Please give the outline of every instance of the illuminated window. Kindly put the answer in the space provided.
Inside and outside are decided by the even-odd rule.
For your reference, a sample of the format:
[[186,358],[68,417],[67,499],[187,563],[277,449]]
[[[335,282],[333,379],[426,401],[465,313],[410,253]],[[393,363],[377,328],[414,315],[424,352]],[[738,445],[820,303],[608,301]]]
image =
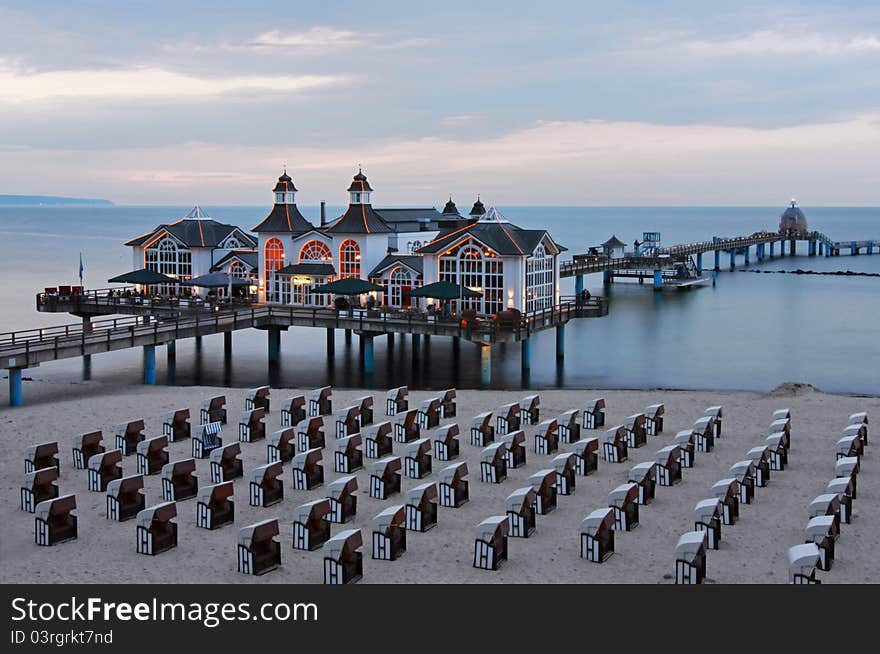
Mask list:
[[325,243],[316,240],[312,240],[303,245],[300,251],[299,258],[299,262],[323,262],[327,263],[332,262],[332,253],[330,249]]
[[267,299],[271,301],[276,301],[278,296],[278,289],[272,287],[275,276],[273,273],[284,266],[284,248],[282,242],[278,239],[273,237],[267,240],[264,249],[264,276],[267,293]]
[[448,281],[480,292],[482,296],[474,298],[466,298],[460,301],[460,309],[473,309],[482,315],[493,315],[504,309],[503,284],[503,263],[492,250],[483,250],[479,243],[470,239],[459,246],[444,253],[439,259],[439,275],[441,281]]
[[554,258],[552,254],[547,253],[543,245],[539,245],[533,254],[526,261],[526,312],[536,311],[552,307],[554,303],[555,279],[555,274]]
[[340,278],[345,278],[350,277],[359,278],[361,269],[360,263],[361,259],[359,244],[352,240],[347,240],[342,243],[339,252],[339,260],[340,264],[339,273]]
[[230,266],[229,271],[230,276],[237,278],[247,279],[249,275],[243,264],[238,260],[233,260]]
[[[145,251],[145,267],[156,272],[182,280],[189,280],[192,276],[192,262],[191,253],[188,249],[181,247],[171,238],[167,236],[161,240],[148,246]],[[162,284],[159,292],[167,293],[178,288],[178,284]]]

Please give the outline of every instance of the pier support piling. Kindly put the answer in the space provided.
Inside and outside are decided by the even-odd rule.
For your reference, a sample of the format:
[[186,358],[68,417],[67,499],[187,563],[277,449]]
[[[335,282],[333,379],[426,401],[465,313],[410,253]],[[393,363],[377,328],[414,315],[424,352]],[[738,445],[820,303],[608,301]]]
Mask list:
[[363,370],[365,374],[373,374],[375,366],[374,353],[374,337],[371,335],[361,334],[360,336],[362,355]]
[[769,255],[772,259],[775,255],[775,243],[776,242],[772,241],[769,244],[770,249],[769,250]]
[[744,263],[746,266],[750,265],[750,248],[745,246],[744,251]]
[[225,358],[229,359],[232,355],[233,345],[233,331],[228,331],[224,333],[224,354]]
[[276,328],[270,328],[268,331],[268,359],[270,363],[277,363],[280,357],[281,330]]
[[714,254],[714,271],[719,273],[720,269],[720,251],[715,249]]
[[564,359],[565,353],[565,325],[564,324],[556,326],[556,356],[557,360]]
[[575,278],[575,291],[578,296],[583,292],[584,288],[584,275],[577,275]]
[[816,242],[815,240],[811,240],[809,241],[808,242],[808,256],[812,257],[817,255],[816,254],[816,248],[817,250]]
[[166,342],[166,353],[167,363],[170,367],[176,363],[176,340],[171,340]]
[[701,252],[696,254],[696,265],[698,274],[702,274],[703,270],[703,253]]
[[153,345],[143,346],[143,382],[147,385],[156,385],[156,347]]
[[328,358],[333,356],[335,352],[335,330],[332,328],[327,328],[326,332],[326,340],[327,354]]
[[653,274],[653,287],[655,291],[661,290],[663,285],[662,270],[655,270]]
[[785,257],[785,241],[781,239],[780,244],[780,257]]
[[603,284],[609,284],[613,283],[613,271],[609,270],[607,270],[603,272]]
[[487,386],[491,384],[491,345],[487,343],[483,343],[481,346],[481,381],[482,385]]
[[21,407],[23,402],[22,383],[22,368],[11,368],[8,370],[9,376],[9,405],[13,407]]
[[350,345],[352,341],[352,333],[351,329],[345,329],[344,332],[345,345]]
[[794,257],[797,253],[797,243],[796,239],[791,239],[790,242],[790,255]]
[[521,341],[521,369],[524,371],[530,370],[531,366],[531,347],[530,338],[526,338]]
[[412,341],[412,354],[414,358],[418,358],[420,354],[421,344],[421,335],[417,333],[413,333],[411,337]]
[[729,250],[729,266],[731,271],[735,270],[736,266],[736,249]]

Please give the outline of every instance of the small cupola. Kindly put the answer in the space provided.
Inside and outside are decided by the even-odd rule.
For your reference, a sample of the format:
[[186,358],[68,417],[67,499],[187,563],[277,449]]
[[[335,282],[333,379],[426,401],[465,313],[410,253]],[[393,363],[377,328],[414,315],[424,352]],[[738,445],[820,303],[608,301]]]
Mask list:
[[458,210],[456,204],[453,202],[451,194],[447,203],[446,203],[442,212],[442,216],[459,216]]
[[279,178],[273,190],[275,198],[275,205],[291,205],[295,204],[295,194],[297,190],[294,185],[292,178],[287,174],[286,167]]
[[371,194],[372,190],[366,177],[362,172],[360,166],[358,173],[354,176],[351,184],[348,189],[350,196],[350,205],[358,205],[362,204],[366,205],[371,204]]
[[477,218],[478,219],[483,216],[486,212],[485,207],[481,201],[479,194],[478,197],[471,210],[469,215],[473,218]]

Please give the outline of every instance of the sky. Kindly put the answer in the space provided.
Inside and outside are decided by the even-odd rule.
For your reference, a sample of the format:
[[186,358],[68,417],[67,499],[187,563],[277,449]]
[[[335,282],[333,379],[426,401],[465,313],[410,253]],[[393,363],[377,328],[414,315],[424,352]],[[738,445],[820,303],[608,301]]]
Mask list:
[[0,193],[101,197],[122,204],[268,205],[274,181],[285,164],[299,189],[299,204],[344,204],[347,185],[360,164],[374,186],[374,205],[441,206],[450,194],[464,207],[479,193],[487,203],[503,205],[783,205],[794,196],[805,205],[878,205],[880,157],[880,2],[627,2],[517,2],[298,2],[74,1],[0,2]]

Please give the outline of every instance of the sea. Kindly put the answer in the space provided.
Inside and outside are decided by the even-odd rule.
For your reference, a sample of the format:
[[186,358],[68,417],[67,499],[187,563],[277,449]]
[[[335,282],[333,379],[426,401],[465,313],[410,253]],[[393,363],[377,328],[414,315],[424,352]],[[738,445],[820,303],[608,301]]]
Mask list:
[[[770,259],[745,266],[739,256],[736,272],[728,272],[725,254],[715,284],[679,291],[653,292],[650,283],[617,282],[604,287],[600,274],[585,278],[591,294],[608,296],[611,310],[605,318],[573,320],[565,329],[565,359],[557,361],[553,329],[533,337],[531,371],[521,371],[519,344],[498,344],[491,349],[491,388],[658,388],[768,391],[785,382],[804,382],[831,393],[880,395],[880,277],[789,274],[796,270],[880,273],[880,252],[872,256],[806,257],[806,243],[800,243],[798,256]],[[432,337],[414,357],[409,337],[375,339],[375,371],[367,376],[362,370],[357,336],[348,344],[338,330],[334,357],[328,359],[324,330],[294,327],[282,334],[280,364],[268,365],[266,332],[251,330],[235,332],[232,358],[224,359],[222,336],[204,337],[198,351],[193,340],[178,342],[176,363],[169,368],[163,355],[158,357],[158,383],[173,385],[312,387],[323,385],[382,388],[407,384],[412,389],[483,388],[480,346],[464,342],[454,349],[450,338]],[[122,242],[184,215],[190,207],[156,206],[116,206],[108,207],[0,207],[0,332],[79,322],[73,315],[36,313],[35,294],[45,287],[77,283],[81,253],[86,288],[107,288],[107,279],[131,269],[131,252]],[[544,228],[571,253],[583,252],[615,235],[629,245],[646,231],[659,231],[663,245],[777,229],[780,207],[521,207],[497,207],[506,219],[525,228]],[[79,359],[47,363],[24,374],[34,379],[79,380],[85,375],[103,383],[136,385],[141,381],[142,352],[132,350],[94,355],[88,374]],[[837,240],[880,238],[880,207],[802,207],[810,226]],[[250,229],[267,214],[267,207],[203,207],[215,219]],[[300,207],[308,219],[318,223],[318,207]],[[562,295],[574,293],[573,279],[562,282]],[[704,266],[711,269],[712,253],[704,255]],[[327,215],[337,216],[343,209],[330,207]]]

